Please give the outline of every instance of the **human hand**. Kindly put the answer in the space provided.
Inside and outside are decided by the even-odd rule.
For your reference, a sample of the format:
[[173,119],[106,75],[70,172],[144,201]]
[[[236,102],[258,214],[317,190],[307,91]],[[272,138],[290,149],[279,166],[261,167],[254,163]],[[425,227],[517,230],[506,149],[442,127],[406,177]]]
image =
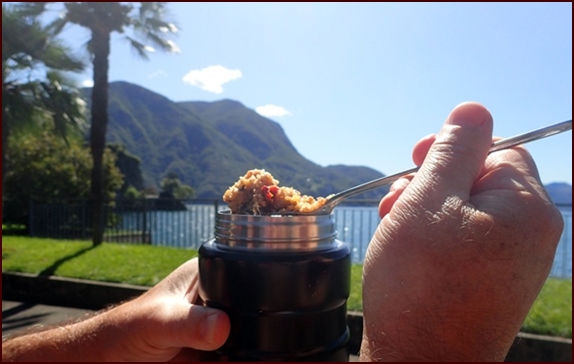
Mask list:
[[367,250],[363,271],[363,302],[364,324],[361,360],[478,361],[503,360],[549,272],[563,227],[563,218],[544,190],[534,162],[526,150],[520,146],[487,155],[492,139],[492,117],[484,107],[475,103],[466,103],[458,106],[451,112],[439,134],[422,139],[413,149],[413,161],[422,168],[414,175],[397,181],[380,203],[379,210],[382,220]]
[[222,311],[197,304],[198,276],[198,263],[196,258],[183,264],[150,290],[137,298],[79,322],[14,338],[2,343],[2,361],[169,361],[199,361],[199,350],[209,351],[214,350],[224,344],[229,334],[230,326],[228,316]]
[[106,324],[118,333],[109,337],[105,345],[110,348],[109,359],[115,361],[168,361],[199,361],[199,350],[209,351],[217,349],[225,342],[229,334],[230,326],[228,316],[222,311],[197,304],[199,275],[198,270],[198,259],[194,258],[179,267],[163,280],[143,295],[106,313]]

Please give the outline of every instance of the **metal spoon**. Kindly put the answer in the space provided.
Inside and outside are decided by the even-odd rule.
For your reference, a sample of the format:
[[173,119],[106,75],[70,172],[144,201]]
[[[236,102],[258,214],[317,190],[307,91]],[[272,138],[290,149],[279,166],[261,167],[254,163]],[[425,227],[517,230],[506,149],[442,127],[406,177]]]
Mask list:
[[[343,200],[351,196],[373,189],[385,186],[391,184],[400,178],[404,176],[418,171],[420,167],[416,167],[388,176],[383,177],[355,186],[326,198],[326,203],[320,208],[311,212],[297,212],[289,211],[276,213],[279,215],[315,215],[330,214],[337,205]],[[489,150],[489,154],[500,150],[510,148],[515,146],[561,133],[572,129],[572,120],[568,120],[560,123],[508,138],[494,142]]]

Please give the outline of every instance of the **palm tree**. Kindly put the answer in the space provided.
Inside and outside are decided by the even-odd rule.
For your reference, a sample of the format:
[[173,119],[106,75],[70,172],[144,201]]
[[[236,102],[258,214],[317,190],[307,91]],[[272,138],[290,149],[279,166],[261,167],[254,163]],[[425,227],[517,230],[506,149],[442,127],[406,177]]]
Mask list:
[[[113,32],[124,34],[129,42],[142,58],[147,59],[147,54],[154,49],[143,42],[148,41],[153,45],[164,51],[175,52],[179,51],[175,43],[167,38],[168,34],[177,32],[177,28],[173,23],[166,20],[166,3],[160,2],[66,2],[61,16],[51,24],[51,28],[57,33],[69,23],[86,28],[91,32],[91,38],[87,45],[92,58],[93,72],[93,84],[91,104],[90,148],[92,152],[93,164],[91,187],[93,239],[93,244],[98,245],[102,242],[104,229],[103,220],[103,206],[104,200],[102,163],[108,120],[107,108],[108,104],[108,78],[110,46],[110,37]],[[44,12],[47,3],[22,3],[22,8],[34,14],[38,14]],[[127,35],[128,31],[136,36],[134,37]]]
[[84,103],[76,91],[59,71],[81,71],[84,67],[83,63],[70,55],[70,50],[41,25],[37,19],[20,12],[16,8],[2,4],[2,187],[6,175],[9,155],[8,141],[11,134],[49,120],[53,122],[56,130],[65,137],[70,125],[80,126],[84,124]]

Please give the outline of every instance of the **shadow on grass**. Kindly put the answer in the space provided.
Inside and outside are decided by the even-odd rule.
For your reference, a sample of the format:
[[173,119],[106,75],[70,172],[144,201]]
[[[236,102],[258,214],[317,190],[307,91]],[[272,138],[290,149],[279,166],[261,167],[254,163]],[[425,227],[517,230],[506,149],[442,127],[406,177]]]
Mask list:
[[38,274],[41,276],[50,276],[54,274],[58,267],[59,267],[64,263],[77,257],[82,255],[97,247],[92,245],[92,246],[82,249],[68,256],[63,257],[54,262],[52,265],[43,270]]

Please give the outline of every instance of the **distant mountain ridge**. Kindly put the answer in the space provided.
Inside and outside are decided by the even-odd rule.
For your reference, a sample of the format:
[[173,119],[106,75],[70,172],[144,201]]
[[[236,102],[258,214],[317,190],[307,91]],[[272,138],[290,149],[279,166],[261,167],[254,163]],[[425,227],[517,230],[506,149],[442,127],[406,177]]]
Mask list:
[[[157,188],[165,175],[170,172],[177,174],[182,182],[193,187],[198,198],[220,199],[226,189],[248,170],[256,168],[266,169],[278,179],[281,185],[294,187],[303,193],[315,196],[325,196],[382,176],[380,172],[365,166],[334,165],[323,167],[300,155],[279,124],[258,114],[237,101],[225,99],[213,102],[196,101],[176,102],[142,87],[127,82],[120,81],[109,84],[109,120],[107,141],[125,145],[128,152],[140,158],[145,185]],[[553,200],[558,203],[572,204],[572,186],[564,183],[552,183],[545,186]],[[387,187],[356,195],[356,199],[379,199],[386,193]],[[88,103],[91,89],[84,89],[85,98]]]
[[[323,167],[300,155],[288,138],[279,124],[260,115],[236,101],[226,100],[211,102],[174,102],[163,96],[139,86],[125,82],[112,82],[109,86],[109,119],[107,141],[125,145],[127,151],[141,158],[141,165],[145,184],[157,188],[163,177],[170,172],[177,174],[182,182],[193,187],[198,198],[221,198],[226,189],[248,170],[256,168],[266,169],[278,179],[281,185],[294,187],[303,193],[315,196],[324,196],[384,175],[380,172],[364,166],[333,166]],[[380,198],[387,189],[379,189],[356,196],[365,199]],[[88,102],[91,89],[85,89],[85,97]]]

